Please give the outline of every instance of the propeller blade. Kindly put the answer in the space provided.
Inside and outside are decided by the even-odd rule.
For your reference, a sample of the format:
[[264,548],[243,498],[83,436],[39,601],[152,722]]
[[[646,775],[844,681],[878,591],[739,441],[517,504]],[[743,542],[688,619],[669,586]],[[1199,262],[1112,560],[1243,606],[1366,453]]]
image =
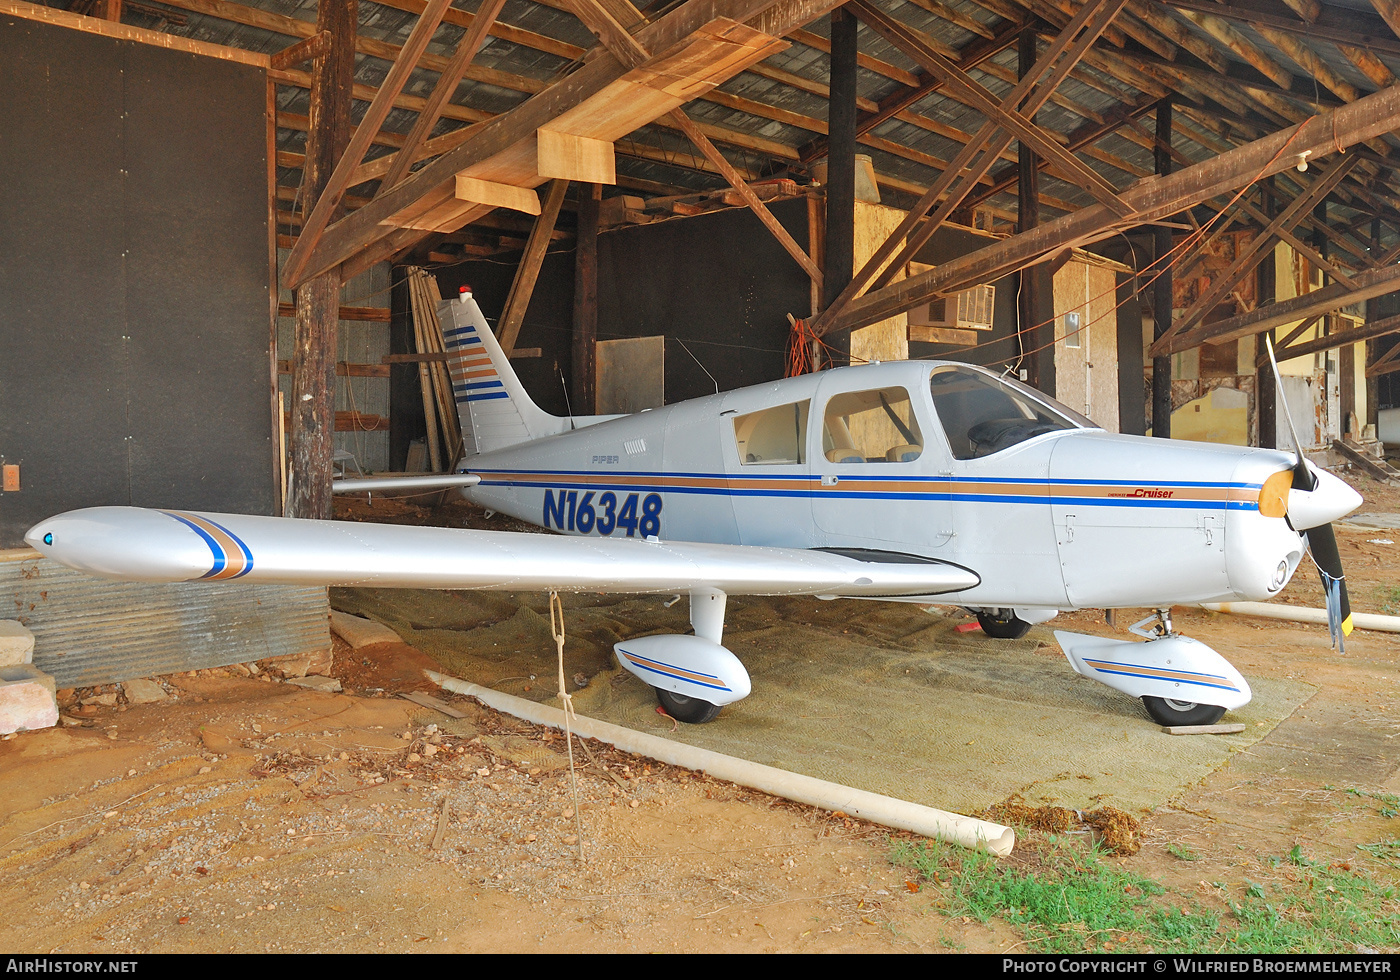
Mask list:
[[[1321,576],[1333,649],[1344,653],[1344,638],[1351,633],[1353,626],[1346,584],[1333,526],[1327,523],[1302,531]],[[1279,397],[1283,403],[1295,454],[1295,464],[1293,468],[1293,488],[1312,493],[1317,487],[1319,480],[1306,461],[1287,401],[1283,394],[1282,380],[1271,339],[1266,335],[1265,342]]]
[[1271,338],[1265,335],[1265,343],[1275,380],[1275,384],[1279,399],[1283,402],[1290,435],[1295,455],[1294,486],[1301,490],[1310,491],[1315,487],[1315,480],[1305,461],[1302,448],[1286,398],[1283,393],[1284,389]]
[[1329,626],[1333,647],[1340,652],[1344,652],[1344,638],[1351,633],[1353,626],[1348,593],[1334,530],[1331,524],[1324,524],[1306,531],[1304,535],[1320,574],[1325,594]]

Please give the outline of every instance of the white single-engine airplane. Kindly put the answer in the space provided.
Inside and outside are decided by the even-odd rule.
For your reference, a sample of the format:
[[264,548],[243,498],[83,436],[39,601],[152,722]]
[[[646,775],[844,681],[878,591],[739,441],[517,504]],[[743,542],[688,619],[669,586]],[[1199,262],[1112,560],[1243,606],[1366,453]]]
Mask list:
[[616,417],[559,418],[545,413],[528,397],[469,292],[439,307],[468,451],[456,476],[341,482],[339,490],[456,485],[473,502],[559,532],[564,536],[100,507],[65,513],[34,526],[25,539],[38,551],[74,568],[108,577],[145,581],[221,580],[391,587],[689,594],[693,635],[650,635],[615,644],[619,664],[655,688],[662,705],[679,720],[704,723],[751,691],[745,667],[721,644],[726,595],[816,595],[958,605],[974,612],[988,635],[1015,638],[1064,609],[1148,607],[1158,612],[1133,628],[1145,642],[1055,632],[1074,670],[1137,698],[1161,724],[1208,724],[1252,697],[1246,680],[1212,649],[1173,631],[1167,610],[1176,603],[1267,599],[1285,587],[1310,545],[1327,584],[1335,628],[1350,631],[1344,585],[1331,525],[1362,502],[1349,486],[1293,453],[1110,434],[1049,397],[978,367],[935,361],[891,362],[831,370]]

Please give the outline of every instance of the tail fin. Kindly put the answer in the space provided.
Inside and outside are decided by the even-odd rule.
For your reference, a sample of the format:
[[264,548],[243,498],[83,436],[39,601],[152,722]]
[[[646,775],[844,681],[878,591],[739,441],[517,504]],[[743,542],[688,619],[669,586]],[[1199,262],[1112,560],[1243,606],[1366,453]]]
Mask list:
[[464,453],[470,455],[499,449],[562,432],[569,428],[569,421],[544,412],[529,397],[488,325],[477,303],[467,292],[461,298],[442,301],[437,310],[447,350],[459,356],[448,361],[464,442]]

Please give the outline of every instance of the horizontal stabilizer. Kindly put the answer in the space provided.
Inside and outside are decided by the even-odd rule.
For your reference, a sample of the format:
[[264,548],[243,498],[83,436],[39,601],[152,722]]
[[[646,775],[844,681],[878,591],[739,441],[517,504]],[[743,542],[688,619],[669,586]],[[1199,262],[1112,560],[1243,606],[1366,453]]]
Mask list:
[[333,481],[332,488],[333,493],[346,493],[374,491],[433,490],[476,486],[480,481],[480,477],[473,474],[456,473],[427,476],[415,476],[350,478]]

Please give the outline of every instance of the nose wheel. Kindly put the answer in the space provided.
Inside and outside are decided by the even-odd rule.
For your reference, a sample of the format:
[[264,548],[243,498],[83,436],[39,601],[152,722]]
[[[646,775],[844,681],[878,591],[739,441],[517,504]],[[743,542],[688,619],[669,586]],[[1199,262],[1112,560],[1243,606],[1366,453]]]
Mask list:
[[721,713],[722,706],[695,698],[654,687],[661,706],[676,720],[691,724],[700,724],[712,721]]
[[1219,721],[1226,709],[1220,706],[1144,695],[1141,700],[1146,711],[1153,720],[1166,727],[1212,725]]
[[[1154,696],[1144,695],[1141,700],[1149,716],[1159,724],[1167,727],[1212,725],[1219,721],[1226,709],[1221,706]],[[1130,627],[1130,631],[1150,639],[1175,636],[1169,609],[1157,609],[1154,616],[1149,617]],[[1154,624],[1146,629],[1148,623]]]

